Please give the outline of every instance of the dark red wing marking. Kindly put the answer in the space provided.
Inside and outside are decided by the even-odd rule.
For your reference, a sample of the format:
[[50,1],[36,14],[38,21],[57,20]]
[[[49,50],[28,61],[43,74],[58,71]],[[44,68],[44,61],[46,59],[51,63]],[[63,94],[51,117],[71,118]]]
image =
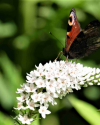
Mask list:
[[68,23],[67,32],[65,46],[67,52],[68,52],[70,47],[72,43],[76,37],[80,32],[81,30],[80,25],[78,21],[76,16],[76,12],[74,8],[72,8],[72,9],[69,16]]
[[[93,21],[88,24],[84,30],[81,30],[80,26],[78,22],[75,11],[74,8],[73,8],[70,13],[70,15],[72,14],[74,15],[75,13],[75,16],[73,17],[76,17],[76,18],[73,18],[72,16],[72,20],[73,20],[72,22],[69,15],[69,19],[68,23],[67,34],[67,39],[66,37],[67,41],[65,43],[65,48],[63,48],[63,53],[67,58],[67,55],[69,59],[77,58],[81,58],[85,56],[87,56],[96,50],[100,47],[100,22],[97,20]],[[73,23],[70,23],[71,22]]]

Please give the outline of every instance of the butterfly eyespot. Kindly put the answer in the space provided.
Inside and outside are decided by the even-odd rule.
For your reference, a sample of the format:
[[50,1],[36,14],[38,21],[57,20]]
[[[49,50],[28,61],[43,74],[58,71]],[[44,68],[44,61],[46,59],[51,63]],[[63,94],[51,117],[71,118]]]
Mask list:
[[69,17],[69,21],[72,22],[72,17]]
[[67,37],[68,38],[70,38],[68,34]]
[[69,26],[72,26],[72,18],[70,16],[71,20],[71,22],[69,18],[68,22]]

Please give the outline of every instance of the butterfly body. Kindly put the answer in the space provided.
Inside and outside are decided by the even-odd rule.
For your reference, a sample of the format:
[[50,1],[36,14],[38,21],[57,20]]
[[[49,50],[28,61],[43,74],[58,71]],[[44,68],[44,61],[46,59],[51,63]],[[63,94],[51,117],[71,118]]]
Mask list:
[[63,48],[63,52],[64,56],[68,57],[69,59],[80,58],[84,58],[82,57],[87,56],[93,52],[100,47],[100,22],[97,20],[91,22],[87,25],[85,29],[82,30],[78,21],[75,10],[76,9],[72,8],[68,21],[67,33],[66,35],[65,48]]

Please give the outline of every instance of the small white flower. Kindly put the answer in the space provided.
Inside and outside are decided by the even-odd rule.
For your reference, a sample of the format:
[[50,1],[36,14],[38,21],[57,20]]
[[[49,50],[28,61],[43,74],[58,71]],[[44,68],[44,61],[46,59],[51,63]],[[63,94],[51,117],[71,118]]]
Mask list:
[[18,102],[17,107],[18,108],[13,108],[18,110],[22,109],[25,109],[25,107],[24,107],[22,102]]
[[65,61],[60,61],[59,66],[60,69],[62,70],[65,66]]
[[43,104],[47,104],[49,102],[53,102],[55,97],[56,99],[58,97],[56,93],[53,93],[49,91],[44,93],[43,93],[41,97],[41,102],[39,103]]
[[54,72],[55,77],[57,78],[61,76],[61,71],[57,70]]
[[80,81],[79,85],[80,83],[80,85],[84,85],[84,81]]
[[39,112],[42,116],[44,119],[46,116],[46,114],[50,114],[51,113],[48,109],[47,111],[47,107],[43,106],[40,106]]
[[96,84],[99,85],[100,85],[100,83]]
[[90,82],[87,84],[92,85],[94,84]]
[[23,116],[19,114],[18,120],[22,122],[22,124],[31,124],[31,123],[33,120],[33,118],[28,118],[28,116],[26,114]]
[[37,78],[28,74],[26,77],[27,78],[26,82],[30,83],[34,83],[36,79]]
[[22,93],[25,89],[25,87],[26,83],[22,83],[24,84],[20,86],[23,88],[17,89],[17,92],[15,93]]
[[93,68],[93,72],[92,70],[91,75],[95,75],[95,68]]
[[95,79],[94,78],[94,76],[90,77],[91,80]]
[[46,79],[53,79],[54,77],[52,73],[53,72],[47,72],[45,73]]
[[32,83],[28,84],[30,85],[26,84],[25,86],[26,92],[35,92],[37,88],[38,87],[34,87],[36,86]]
[[31,77],[35,77],[35,75],[34,71],[31,71],[29,75],[27,72],[27,75]]
[[46,71],[47,71],[51,72],[55,70],[55,64],[50,61],[48,62],[50,63],[46,63],[44,66]]
[[100,69],[98,67],[95,72],[95,73],[99,74],[97,73],[100,73]]
[[88,77],[87,81],[91,81],[90,77],[89,79]]
[[31,100],[26,100],[26,102],[28,106],[25,108],[28,108],[32,110],[35,110],[34,106],[35,107],[39,107],[41,105],[34,103],[34,101],[33,100],[29,101]]
[[33,95],[31,95],[31,98],[35,101],[33,102],[37,102],[41,100],[42,93],[38,93],[37,95],[37,93],[33,93]]
[[99,78],[100,76],[100,75],[96,75],[96,78]]
[[43,69],[38,69],[40,70],[34,70],[35,75],[39,77],[44,76],[44,72]]
[[48,82],[47,80],[46,85],[47,92],[48,91],[55,92],[56,82],[55,80],[51,80]]
[[73,91],[71,87],[67,87],[69,88],[66,88],[66,95],[68,93],[69,95],[70,92],[74,92]]
[[21,93],[21,97],[17,97],[17,100],[21,102],[25,101],[29,96],[29,94],[25,94]]
[[35,84],[36,84],[38,88],[44,88],[46,85],[46,81],[40,78],[41,79],[36,80]]
[[97,83],[98,81],[99,80],[94,80],[94,83]]
[[41,103],[40,101],[41,104],[49,102],[49,97],[50,95],[46,92],[42,94],[41,99]]
[[49,91],[47,93],[53,98],[58,98],[58,97],[57,93],[53,93]]
[[57,91],[61,89],[62,87],[61,79],[59,78],[58,77],[56,85],[56,89]]
[[43,69],[44,66],[40,63],[39,66],[35,66],[37,65],[34,66],[38,69],[37,70]]
[[[87,83],[86,85],[85,83],[83,87],[88,87]],[[90,82],[90,84],[91,84],[91,83]]]
[[66,92],[64,91],[60,91],[60,93],[58,95],[61,100],[62,98],[62,97],[66,95]]
[[66,87],[67,83],[67,79],[61,78],[62,90],[65,91],[67,86]]

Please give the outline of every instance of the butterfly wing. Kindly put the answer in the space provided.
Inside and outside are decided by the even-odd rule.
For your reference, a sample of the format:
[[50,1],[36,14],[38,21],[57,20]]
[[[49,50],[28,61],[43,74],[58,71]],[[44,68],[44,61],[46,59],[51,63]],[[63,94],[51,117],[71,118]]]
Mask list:
[[90,22],[89,25],[87,25],[85,29],[80,32],[79,34],[75,39],[72,44],[69,50],[68,57],[69,59],[78,58],[84,58],[82,57],[87,56],[96,50],[100,47],[100,22],[97,20]]
[[81,30],[80,25],[77,19],[76,12],[74,8],[72,8],[70,12],[69,19],[68,20],[68,24],[66,37],[65,46],[66,52],[68,52],[70,47],[72,43],[76,37],[80,32]]

